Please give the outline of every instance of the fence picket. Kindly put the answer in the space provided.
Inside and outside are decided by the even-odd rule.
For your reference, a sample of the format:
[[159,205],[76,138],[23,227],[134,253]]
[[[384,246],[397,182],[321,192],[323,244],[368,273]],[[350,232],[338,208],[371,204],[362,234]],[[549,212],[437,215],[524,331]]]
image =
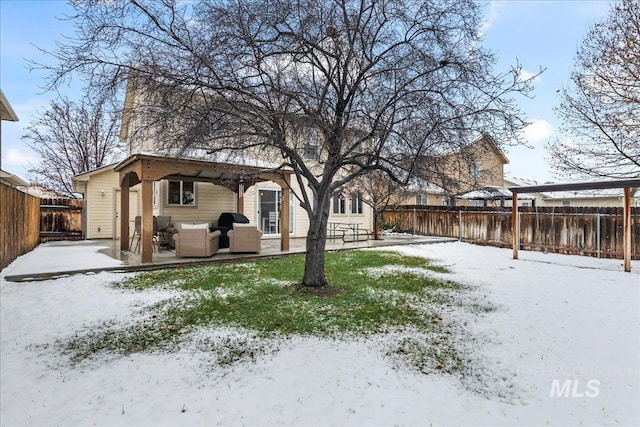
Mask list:
[[[592,256],[600,256],[606,258],[623,258],[623,208],[524,207],[519,209],[521,217],[520,232],[520,249]],[[413,212],[415,208],[416,227],[418,234],[457,238],[474,243],[505,247],[512,247],[512,224],[511,211],[498,208],[468,207],[460,207],[446,208],[434,206],[404,206],[383,211],[383,222],[394,226],[396,231],[411,232],[413,228]],[[632,259],[640,259],[640,208],[632,208],[631,222],[632,226]]]

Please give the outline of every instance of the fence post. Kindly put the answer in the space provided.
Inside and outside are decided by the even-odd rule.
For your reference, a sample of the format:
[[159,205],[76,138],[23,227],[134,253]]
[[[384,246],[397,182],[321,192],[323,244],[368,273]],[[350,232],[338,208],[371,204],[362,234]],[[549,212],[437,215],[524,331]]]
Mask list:
[[596,230],[597,250],[597,258],[601,258],[601,242],[600,238],[601,230],[601,214],[597,212],[596,217]]
[[458,218],[459,236],[459,241],[462,241],[462,212],[460,209],[458,212]]
[[416,208],[413,208],[413,234],[415,237],[416,233]]

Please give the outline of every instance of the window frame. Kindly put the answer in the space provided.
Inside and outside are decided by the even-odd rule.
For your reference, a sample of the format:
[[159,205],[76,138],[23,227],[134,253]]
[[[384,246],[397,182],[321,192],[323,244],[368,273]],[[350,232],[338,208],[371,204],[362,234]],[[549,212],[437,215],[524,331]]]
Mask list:
[[[363,215],[364,213],[364,204],[362,200],[358,194],[351,194],[350,199],[351,208],[350,210],[352,215]],[[354,212],[354,207],[356,208]]]
[[344,193],[336,193],[332,198],[332,213],[336,215],[347,215],[346,197],[344,197],[344,194],[342,199],[341,200],[339,196]]
[[[167,180],[166,191],[166,207],[197,207],[196,201],[197,187],[195,181],[173,180]],[[179,183],[180,203],[171,203],[170,193],[171,187],[171,183]],[[193,185],[192,186],[193,199],[191,203],[188,204],[184,203],[184,196],[185,192],[184,185],[185,183]]]

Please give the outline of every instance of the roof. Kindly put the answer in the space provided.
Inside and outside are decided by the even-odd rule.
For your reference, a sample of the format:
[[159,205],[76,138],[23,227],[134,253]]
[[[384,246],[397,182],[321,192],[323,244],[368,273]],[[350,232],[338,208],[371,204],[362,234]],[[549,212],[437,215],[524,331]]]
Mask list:
[[29,184],[28,183],[17,176],[8,172],[4,171],[0,169],[0,182],[3,182],[15,187],[16,186],[26,186]]
[[75,181],[89,181],[89,178],[94,175],[110,170],[113,170],[118,163],[113,163],[108,165],[97,168],[75,175],[74,178]]
[[0,91],[0,119],[7,121],[18,121],[19,119],[1,89]]
[[522,186],[508,187],[512,192],[517,193],[545,192],[562,191],[598,190],[622,188],[640,187],[640,178],[631,178],[629,179],[595,181],[586,181],[563,183],[553,183],[537,185]]
[[471,146],[484,142],[489,144],[488,145],[501,159],[504,164],[509,164],[509,160],[504,152],[490,135],[485,133],[479,136],[471,142]]
[[446,191],[441,187],[424,179],[413,176],[409,181],[406,187],[406,191],[415,192],[428,192],[440,194],[446,194]]

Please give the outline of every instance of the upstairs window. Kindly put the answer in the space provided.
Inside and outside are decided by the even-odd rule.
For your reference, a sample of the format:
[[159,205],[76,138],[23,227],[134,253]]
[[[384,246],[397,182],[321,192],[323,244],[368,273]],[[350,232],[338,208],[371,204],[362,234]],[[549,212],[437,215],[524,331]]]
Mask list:
[[171,206],[195,206],[195,182],[175,181],[169,181],[167,186],[168,190],[167,199],[167,204]]
[[482,173],[481,164],[475,162],[469,165],[469,174],[471,178],[477,181],[481,179]]
[[319,160],[320,158],[320,153],[319,146],[318,146],[314,144],[308,143],[303,145],[303,158],[308,159],[315,160]]
[[427,205],[427,195],[423,194],[417,194],[416,197],[415,204],[418,205],[423,205],[421,206]]

